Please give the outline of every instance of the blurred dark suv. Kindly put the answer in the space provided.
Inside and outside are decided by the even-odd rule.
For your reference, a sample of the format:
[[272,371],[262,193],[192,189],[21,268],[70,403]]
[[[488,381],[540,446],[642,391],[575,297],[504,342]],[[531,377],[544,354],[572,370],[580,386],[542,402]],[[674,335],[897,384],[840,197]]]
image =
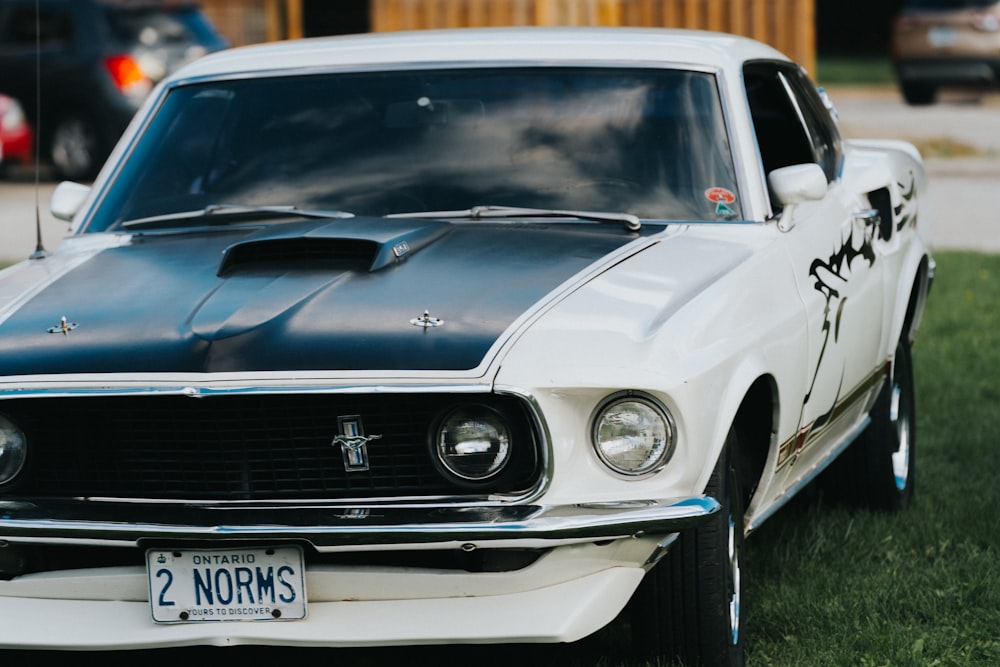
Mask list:
[[[184,63],[228,45],[194,2],[135,0],[0,0],[0,90],[20,100],[31,123],[41,123],[35,130],[43,158],[49,161],[62,179],[86,180],[94,176],[153,85]],[[41,84],[36,94],[36,74],[41,71]],[[37,113],[39,95],[41,114]]]
[[939,87],[1000,88],[1000,0],[904,0],[902,8],[894,20],[892,42],[892,55],[902,94],[909,104],[919,105],[934,103]]

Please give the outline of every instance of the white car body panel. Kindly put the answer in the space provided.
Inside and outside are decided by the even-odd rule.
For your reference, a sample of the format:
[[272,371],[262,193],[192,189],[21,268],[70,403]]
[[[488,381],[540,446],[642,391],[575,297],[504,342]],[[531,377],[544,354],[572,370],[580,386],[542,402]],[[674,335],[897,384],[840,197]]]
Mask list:
[[[742,38],[687,31],[570,29],[423,32],[301,41],[222,51],[186,66],[152,94],[112,155],[74,219],[74,233],[47,264],[23,264],[0,273],[0,328],[61,277],[108,249],[133,243],[128,234],[82,233],[143,132],[143,118],[159,107],[171,86],[221,77],[252,77],[300,72],[514,64],[518,65],[680,67],[717,74],[739,184],[743,221],[672,223],[623,245],[554,288],[507,327],[475,368],[464,370],[388,370],[26,374],[0,377],[0,401],[23,397],[72,397],[86,395],[369,394],[437,392],[474,396],[493,392],[523,398],[537,421],[545,462],[544,480],[513,503],[557,509],[595,507],[595,512],[667,499],[701,499],[748,393],[769,393],[774,402],[770,432],[759,437],[756,485],[741,528],[749,534],[822,470],[865,427],[900,338],[914,335],[931,274],[929,220],[916,209],[927,180],[917,150],[903,142],[845,141],[841,169],[822,199],[778,208],[770,199],[742,70],[745,61],[789,62],[772,48]],[[504,536],[407,541],[329,546],[328,552],[409,549],[551,548],[541,559],[516,572],[471,573],[388,566],[317,566],[308,568],[309,618],[295,622],[155,624],[150,617],[148,579],[143,567],[110,567],[25,574],[0,581],[0,648],[126,649],[197,645],[280,644],[299,646],[367,646],[434,643],[575,641],[603,627],[616,616],[679,532],[615,534],[609,540],[539,533],[520,539],[517,530],[534,526],[528,518]],[[640,477],[617,474],[604,464],[592,445],[592,415],[606,397],[622,391],[643,392],[663,404],[676,422],[676,448],[668,465]],[[124,526],[63,526],[50,540],[84,546],[133,543]],[[0,546],[36,543],[46,520],[24,522],[0,517]],[[890,198],[894,233],[886,240],[862,216],[875,206],[868,194],[884,189]],[[697,509],[706,516],[719,509],[712,499]],[[485,505],[502,509],[507,499],[490,498]],[[237,530],[225,522],[204,532]],[[394,503],[372,503],[375,513]]]

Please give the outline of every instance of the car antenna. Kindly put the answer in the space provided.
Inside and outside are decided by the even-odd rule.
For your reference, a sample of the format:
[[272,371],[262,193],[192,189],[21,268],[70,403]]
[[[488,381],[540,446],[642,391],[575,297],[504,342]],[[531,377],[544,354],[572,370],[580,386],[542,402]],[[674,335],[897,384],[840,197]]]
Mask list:
[[36,249],[29,257],[29,259],[44,259],[48,254],[43,244],[39,199],[40,183],[40,142],[38,138],[41,132],[41,84],[40,79],[41,75],[40,54],[40,17],[39,0],[35,0],[35,24],[36,40],[35,77],[36,81],[35,92],[35,151],[34,160],[36,236]]

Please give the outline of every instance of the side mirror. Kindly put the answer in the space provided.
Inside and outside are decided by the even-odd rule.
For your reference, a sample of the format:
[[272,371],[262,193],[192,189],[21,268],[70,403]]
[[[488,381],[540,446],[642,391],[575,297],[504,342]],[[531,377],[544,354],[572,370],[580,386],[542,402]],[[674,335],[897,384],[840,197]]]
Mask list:
[[58,185],[52,195],[50,202],[50,213],[57,219],[65,221],[72,221],[74,215],[78,212],[89,195],[91,188],[74,182],[64,181]]
[[825,195],[828,185],[825,174],[820,166],[814,163],[807,163],[780,168],[773,171],[768,175],[768,184],[773,194],[783,206],[793,205],[808,201],[815,201],[821,199]]

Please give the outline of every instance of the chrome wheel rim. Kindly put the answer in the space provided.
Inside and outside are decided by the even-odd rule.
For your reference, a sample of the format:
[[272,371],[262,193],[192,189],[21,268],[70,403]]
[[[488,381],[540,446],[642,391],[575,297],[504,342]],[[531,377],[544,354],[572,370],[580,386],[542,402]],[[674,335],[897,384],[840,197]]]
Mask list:
[[730,513],[728,524],[728,560],[730,585],[729,614],[731,642],[734,646],[738,644],[740,631],[740,621],[741,589],[740,584],[741,578],[739,554],[739,548],[737,542],[737,528]]
[[892,388],[890,400],[890,419],[896,435],[897,448],[891,455],[892,466],[896,489],[902,492],[908,484],[911,441],[911,430],[908,409],[902,389],[898,383],[894,382]]

